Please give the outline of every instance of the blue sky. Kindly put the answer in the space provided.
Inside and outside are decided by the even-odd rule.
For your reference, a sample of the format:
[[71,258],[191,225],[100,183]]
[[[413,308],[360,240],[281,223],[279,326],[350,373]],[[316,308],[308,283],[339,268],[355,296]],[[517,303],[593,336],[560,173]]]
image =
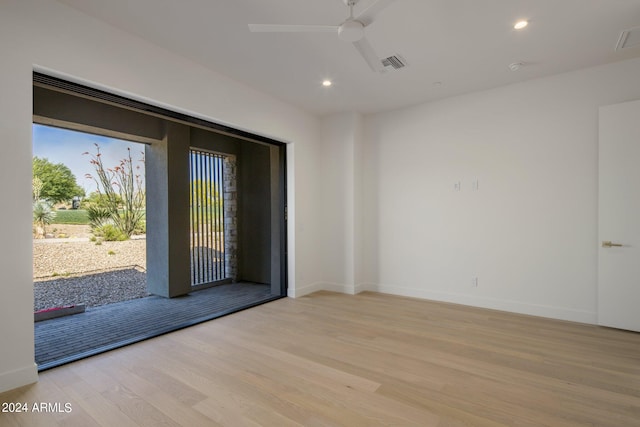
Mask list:
[[145,145],[117,139],[95,135],[48,126],[33,124],[33,156],[47,159],[54,164],[61,163],[68,167],[75,176],[79,186],[85,189],[87,196],[92,192],[96,191],[96,186],[93,180],[85,178],[86,173],[95,175],[95,168],[90,164],[91,156],[81,154],[85,152],[96,154],[96,142],[100,147],[104,167],[109,168],[117,166],[123,158],[127,157],[127,147],[131,148],[131,152],[135,167],[141,157]]

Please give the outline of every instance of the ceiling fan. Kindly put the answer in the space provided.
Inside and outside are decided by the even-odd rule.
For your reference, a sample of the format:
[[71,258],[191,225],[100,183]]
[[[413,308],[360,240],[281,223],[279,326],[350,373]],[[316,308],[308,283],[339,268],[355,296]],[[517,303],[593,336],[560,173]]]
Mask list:
[[356,16],[354,16],[354,7],[360,0],[342,0],[349,8],[349,16],[344,22],[339,25],[294,25],[260,24],[249,24],[249,30],[252,32],[288,32],[299,33],[324,32],[337,33],[340,38],[345,41],[351,42],[373,71],[380,72],[384,71],[384,65],[369,42],[365,37],[364,32],[365,28],[373,22],[378,13],[397,0],[378,0],[366,9]]

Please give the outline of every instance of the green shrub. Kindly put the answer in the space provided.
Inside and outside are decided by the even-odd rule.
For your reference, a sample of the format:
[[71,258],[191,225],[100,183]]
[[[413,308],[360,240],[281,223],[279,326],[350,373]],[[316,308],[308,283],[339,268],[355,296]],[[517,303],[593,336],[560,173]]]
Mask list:
[[138,235],[145,234],[146,232],[146,220],[142,219],[136,226],[133,233],[134,235]]
[[109,210],[105,208],[98,206],[91,206],[86,210],[87,214],[88,222],[92,230],[96,230],[103,226],[107,224],[112,223],[111,218],[111,214]]
[[44,234],[45,230],[45,227],[53,222],[56,217],[56,212],[52,208],[51,204],[47,201],[43,200],[38,200],[33,203],[33,222],[37,225],[41,227]]
[[99,227],[98,227],[93,231],[96,235],[100,237],[105,241],[124,241],[130,238],[113,224],[105,224]]

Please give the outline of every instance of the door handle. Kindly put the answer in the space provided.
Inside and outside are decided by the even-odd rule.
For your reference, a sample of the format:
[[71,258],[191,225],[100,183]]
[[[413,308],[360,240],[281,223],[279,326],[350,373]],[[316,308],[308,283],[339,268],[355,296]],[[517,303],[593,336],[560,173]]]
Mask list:
[[606,248],[617,247],[621,247],[625,246],[623,244],[613,243],[610,241],[603,241],[602,243],[602,247]]

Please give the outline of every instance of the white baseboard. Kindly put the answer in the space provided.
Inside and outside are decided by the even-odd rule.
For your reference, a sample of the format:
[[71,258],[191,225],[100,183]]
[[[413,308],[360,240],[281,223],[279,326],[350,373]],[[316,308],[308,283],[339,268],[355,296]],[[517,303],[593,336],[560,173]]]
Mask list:
[[352,285],[333,283],[324,283],[323,286],[322,290],[324,290],[332,292],[336,292],[350,295],[354,295],[355,293],[354,286]]
[[322,290],[323,283],[318,282],[307,285],[298,287],[289,287],[287,291],[287,296],[293,298],[297,298]]
[[326,291],[335,292],[353,295],[366,290],[362,285],[355,286],[351,285],[325,282],[317,282],[312,284],[295,289],[288,288],[288,296],[294,298],[300,297],[319,291]]
[[492,298],[417,289],[386,285],[373,285],[369,290],[382,293],[425,299],[491,309],[568,321],[590,324],[597,324],[597,313],[584,310],[577,310],[568,308],[552,306],[532,304]]
[[584,310],[577,310],[568,308],[552,306],[532,304],[500,299],[442,292],[388,285],[383,285],[368,283],[364,283],[354,286],[342,284],[322,282],[318,282],[293,290],[289,289],[288,296],[294,298],[301,297],[321,290],[353,295],[365,291],[370,291],[402,296],[412,297],[430,300],[498,310],[529,315],[589,324],[597,324],[597,313]]
[[376,285],[372,283],[360,283],[355,286],[355,294],[358,294],[362,292],[369,291],[375,291],[376,289]]
[[7,391],[26,385],[34,383],[38,381],[38,374],[37,365],[34,363],[22,368],[8,372],[0,373],[0,393]]

